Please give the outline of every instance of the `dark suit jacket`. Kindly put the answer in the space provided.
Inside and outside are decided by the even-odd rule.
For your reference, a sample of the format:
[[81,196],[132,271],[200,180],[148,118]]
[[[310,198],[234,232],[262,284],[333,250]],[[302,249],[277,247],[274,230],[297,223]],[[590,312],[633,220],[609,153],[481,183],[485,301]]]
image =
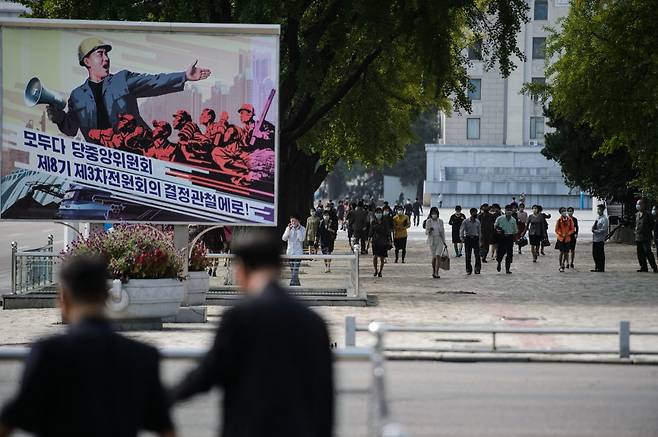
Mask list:
[[224,388],[223,413],[223,437],[331,437],[334,417],[332,359],[326,325],[319,316],[288,295],[278,284],[272,283],[261,296],[249,300],[229,310],[223,316],[213,346],[196,370],[192,371],[171,393],[172,401],[179,401],[217,386]]
[[[112,128],[117,124],[119,114],[130,114],[135,116],[137,123],[147,129],[151,129],[140,116],[137,100],[138,98],[155,96],[182,91],[186,81],[185,72],[150,74],[136,73],[125,70],[121,70],[115,74],[108,75],[103,81],[103,98]],[[71,92],[68,102],[68,110],[63,121],[58,124],[60,131],[69,136],[75,136],[79,129],[87,141],[89,130],[97,127],[96,103],[88,80]]]
[[71,327],[68,333],[36,342],[32,347],[24,368],[22,382],[18,393],[2,410],[0,421],[9,426],[26,430],[40,436],[84,437],[94,436],[113,437],[136,436],[139,429],[158,431],[173,429],[159,376],[159,357],[156,349],[123,337],[113,332],[107,322],[101,319],[90,319]]

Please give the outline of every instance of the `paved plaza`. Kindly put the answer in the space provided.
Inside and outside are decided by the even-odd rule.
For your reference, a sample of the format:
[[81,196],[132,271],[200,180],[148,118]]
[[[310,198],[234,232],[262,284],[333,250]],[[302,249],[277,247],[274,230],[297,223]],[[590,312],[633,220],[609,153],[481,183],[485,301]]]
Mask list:
[[[592,223],[582,219],[575,270],[558,273],[557,252],[551,248],[534,264],[527,246],[522,256],[515,253],[511,276],[495,272],[495,262],[484,263],[481,275],[465,276],[464,258],[451,258],[452,269],[441,274],[441,279],[433,279],[422,228],[411,229],[406,264],[395,264],[391,256],[385,267],[382,278],[373,278],[371,256],[362,256],[360,266],[361,285],[369,295],[369,307],[313,307],[328,321],[334,342],[343,345],[345,316],[355,316],[359,324],[377,321],[405,324],[473,324],[524,327],[546,326],[616,328],[621,320],[630,320],[632,328],[658,329],[658,275],[650,273],[636,273],[637,265],[634,246],[612,243],[606,246],[607,264],[605,273],[590,273],[592,266],[590,236],[586,234]],[[36,338],[63,330],[56,308],[0,311],[1,345],[27,345]],[[127,335],[161,346],[207,346],[225,307],[209,307],[209,324],[166,324],[162,331],[131,332]],[[617,349],[619,340],[613,336],[558,336],[502,335],[497,341],[499,347]],[[491,338],[480,335],[433,334],[388,334],[387,346],[440,347],[468,348],[488,346]],[[306,263],[301,276],[303,283],[341,284],[346,281],[347,265],[335,262],[333,272],[324,275],[322,261]],[[633,337],[632,349],[658,350],[658,337]],[[347,252],[346,233],[340,231],[336,252]],[[369,333],[359,333],[356,344],[368,344],[371,340]],[[446,222],[448,210],[441,214]],[[640,360],[649,360],[652,356],[643,356]]]

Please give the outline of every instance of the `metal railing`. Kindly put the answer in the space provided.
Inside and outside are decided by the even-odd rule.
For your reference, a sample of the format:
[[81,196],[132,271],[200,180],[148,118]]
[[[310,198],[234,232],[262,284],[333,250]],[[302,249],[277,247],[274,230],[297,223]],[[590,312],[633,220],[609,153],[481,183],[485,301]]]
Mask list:
[[[624,360],[634,355],[658,355],[658,350],[649,350],[631,349],[631,336],[658,336],[658,330],[631,330],[629,321],[621,321],[618,328],[563,328],[541,327],[512,327],[461,325],[405,325],[381,324],[380,331],[387,333],[449,333],[472,334],[486,334],[491,335],[491,347],[477,348],[434,348],[406,346],[402,347],[386,347],[381,349],[387,352],[422,352],[463,353],[493,353],[516,354],[573,354],[577,355],[588,354],[613,354]],[[540,349],[499,347],[497,340],[499,336],[504,334],[523,335],[581,335],[618,336],[618,348],[612,349],[592,349],[560,348]],[[357,324],[355,317],[347,316],[345,322],[345,347],[356,347],[356,332],[368,332],[369,327]]]
[[[371,383],[368,392],[371,415],[368,421],[368,435],[372,437],[408,437],[403,427],[391,420],[390,408],[385,388],[385,360],[381,348],[383,344],[382,337],[383,332],[377,324],[372,324],[370,331],[376,338],[375,348],[361,348],[353,347],[333,350],[335,362],[369,362],[371,367]],[[167,347],[159,349],[161,358],[171,360],[198,360],[206,354],[206,350],[199,348],[189,348]],[[17,361],[24,360],[28,355],[30,348],[25,346],[0,346],[0,361]],[[362,390],[353,390],[345,389],[337,392],[341,393],[362,393]]]
[[[346,297],[353,298],[366,299],[365,290],[361,290],[359,278],[359,250],[355,250],[354,253],[344,254],[333,254],[329,255],[317,254],[289,255],[282,255],[281,257],[284,264],[284,271],[290,261],[298,261],[301,263],[309,261],[322,261],[326,260],[337,261],[347,261],[349,266],[349,272],[345,289]],[[224,286],[232,286],[231,264],[230,260],[234,259],[235,255],[228,253],[208,253],[207,258],[214,260],[229,260],[223,264],[225,279]],[[291,290],[295,295],[295,286]]]
[[12,294],[43,290],[51,288],[56,284],[54,282],[56,261],[59,255],[54,251],[53,242],[53,235],[48,235],[48,240],[46,245],[38,248],[19,250],[18,245],[15,241],[11,243],[11,270]]

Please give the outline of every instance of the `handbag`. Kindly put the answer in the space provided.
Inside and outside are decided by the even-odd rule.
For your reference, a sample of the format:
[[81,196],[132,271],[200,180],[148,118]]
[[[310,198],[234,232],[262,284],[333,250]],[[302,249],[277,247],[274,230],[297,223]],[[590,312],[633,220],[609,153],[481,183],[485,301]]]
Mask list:
[[541,246],[543,247],[547,247],[551,245],[550,240],[547,238],[546,238],[542,240]]
[[444,249],[438,261],[439,261],[439,268],[445,270],[450,270],[450,258],[448,254],[447,248],[444,247]]
[[519,247],[520,248],[525,247],[527,244],[528,246],[528,239],[525,237],[521,237],[517,242],[517,244]]

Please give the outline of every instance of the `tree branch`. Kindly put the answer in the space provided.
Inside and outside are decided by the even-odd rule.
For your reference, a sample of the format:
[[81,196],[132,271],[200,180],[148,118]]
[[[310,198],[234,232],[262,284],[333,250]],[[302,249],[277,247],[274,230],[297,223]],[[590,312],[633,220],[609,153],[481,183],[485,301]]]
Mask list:
[[322,105],[313,113],[309,115],[304,123],[296,129],[291,132],[290,136],[293,140],[297,139],[307,132],[324,116],[341,101],[356,84],[360,78],[366,71],[367,69],[382,52],[381,44],[364,58],[357,69],[344,81],[342,85],[338,86],[334,94]]

